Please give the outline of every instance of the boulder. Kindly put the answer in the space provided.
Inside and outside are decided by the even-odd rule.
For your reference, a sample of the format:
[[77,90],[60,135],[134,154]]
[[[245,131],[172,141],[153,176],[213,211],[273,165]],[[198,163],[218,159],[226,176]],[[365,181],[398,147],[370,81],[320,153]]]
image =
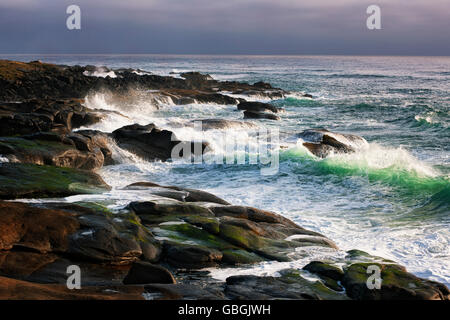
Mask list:
[[100,176],[95,173],[88,171],[70,168],[64,168],[42,165],[11,163],[0,163],[0,199],[32,198],[41,197],[64,197],[79,194],[86,194],[101,193],[112,189],[103,180]]
[[78,290],[69,290],[66,285],[58,284],[41,284],[3,277],[0,276],[0,300],[144,300],[144,296],[145,290],[143,286],[112,286],[84,287]]
[[206,104],[211,103],[223,105],[234,105],[239,101],[235,98],[231,97],[227,95],[221,94],[214,91],[213,92],[201,90],[193,89],[163,89],[158,94],[164,97],[169,97],[174,104],[179,105],[183,105],[197,103],[202,103]]
[[[100,67],[103,72],[114,73],[117,77],[107,77],[98,76],[99,66],[67,66],[36,62],[27,63],[4,60],[0,60],[0,85],[3,89],[0,93],[0,101],[20,101],[32,98],[42,99],[48,97],[57,99],[84,98],[88,93],[105,90],[121,95],[127,94],[130,89],[136,89],[164,91],[166,96],[174,96],[173,102],[182,104],[196,102],[205,103],[236,104],[238,99],[219,93],[219,91],[240,94],[254,94],[267,97],[281,97],[285,94],[284,90],[272,87],[268,84],[258,83],[253,85],[246,83],[234,81],[227,81],[223,82],[214,80],[209,76],[195,72],[183,73],[184,79],[156,75],[129,69],[119,69],[115,70],[105,67]],[[31,132],[19,132],[25,134]]]
[[310,281],[304,278],[299,271],[292,269],[287,269],[279,272],[281,276],[277,277],[266,276],[262,277],[251,275],[232,276],[227,278],[225,292],[226,296],[234,300],[263,300],[284,299],[307,300],[349,300],[344,294],[336,292],[328,288],[318,281]]
[[291,221],[273,213],[249,207],[244,207],[201,202],[183,202],[175,200],[163,199],[141,202],[132,202],[127,208],[137,214],[157,238],[164,242],[163,259],[175,267],[192,269],[223,264],[243,264],[254,263],[266,260],[289,261],[302,253],[300,248],[315,247],[334,250],[336,246],[332,241],[317,233],[301,228]]
[[259,102],[252,102],[244,101],[239,103],[237,107],[239,109],[237,110],[242,110],[255,113],[266,113],[264,112],[278,113],[283,111],[283,109],[279,108],[267,103]]
[[223,292],[222,284],[212,282],[205,286],[204,284],[200,283],[196,284],[188,283],[166,284],[151,284],[145,285],[146,295],[156,300],[225,300],[226,298]]
[[[112,136],[120,147],[129,151],[137,155],[142,158],[149,160],[160,160],[165,161],[171,158],[172,151],[174,147],[181,143],[187,143],[190,147],[190,149],[193,155],[195,143],[201,144],[202,153],[206,148],[208,143],[202,142],[181,142],[171,131],[158,129],[153,123],[145,126],[134,124],[115,130],[112,134]],[[181,151],[180,157],[186,156]]]
[[172,274],[165,268],[161,266],[152,264],[145,262],[137,261],[132,264],[131,268],[126,276],[123,281],[124,284],[149,284],[153,283],[168,284],[175,284],[176,281]]
[[93,124],[103,119],[101,114],[90,111],[82,105],[83,100],[68,99],[64,100],[46,99],[33,99],[20,102],[0,103],[0,136],[8,136],[29,134],[33,134],[37,132],[46,132],[69,133],[73,128]]
[[69,135],[64,135],[53,133],[38,133],[32,135],[17,137],[6,137],[0,138],[0,153],[11,162],[16,162],[43,165],[51,165],[59,167],[64,167],[91,170],[101,168],[105,162],[105,156],[111,159],[111,152],[107,146],[103,145],[100,147],[89,137],[73,133]]
[[205,81],[214,80],[209,74],[202,74],[198,72],[184,72],[186,73],[181,73],[180,76],[190,81],[197,82],[201,82]]
[[221,119],[197,119],[199,120],[194,120],[189,123],[192,124],[195,122],[200,122],[202,125],[202,130],[212,130],[217,129],[215,130],[232,129],[257,129],[258,125],[252,122],[244,121],[229,120]]
[[279,120],[282,119],[278,116],[277,115],[265,112],[258,112],[248,111],[244,111],[244,119],[262,119],[275,120]]
[[[343,276],[342,283],[346,290],[348,296],[357,300],[450,300],[450,291],[445,285],[432,281],[419,278],[407,272],[404,267],[394,264],[364,263],[355,263],[347,267]],[[380,275],[381,281],[381,285],[380,289],[369,289],[367,282],[369,276],[373,274],[367,271],[369,266],[377,266],[381,271]]]
[[134,214],[126,212],[119,213],[115,215],[87,207],[68,203],[48,203],[39,206],[16,202],[8,202],[2,201],[0,205],[1,216],[0,223],[0,273],[4,275],[25,277],[46,266],[56,261],[60,255],[73,261],[89,261],[111,265],[127,265],[139,259],[151,262],[157,262],[161,251],[159,243]]
[[[207,202],[221,204],[225,205],[229,205],[228,202],[210,193],[200,190],[195,189],[185,188],[174,186],[163,186],[150,182],[137,182],[127,186],[126,189],[147,189],[153,194],[161,195],[168,198],[172,198],[176,200],[187,202]],[[160,189],[167,189],[174,190],[176,193],[168,194],[162,194]]]
[[319,157],[324,158],[333,153],[350,153],[360,149],[367,148],[369,143],[363,138],[357,135],[345,134],[331,132],[325,129],[308,129],[297,135],[297,137],[302,139],[302,143],[310,152]]
[[69,245],[68,236],[78,230],[80,225],[76,218],[71,213],[59,210],[44,209],[38,208],[22,203],[0,201],[0,208],[1,215],[0,224],[0,250],[10,250],[13,248],[21,248],[42,253],[67,251]]
[[339,281],[343,278],[344,273],[341,268],[320,261],[312,261],[304,267],[303,268],[303,269],[315,274],[329,278],[333,279],[334,280]]

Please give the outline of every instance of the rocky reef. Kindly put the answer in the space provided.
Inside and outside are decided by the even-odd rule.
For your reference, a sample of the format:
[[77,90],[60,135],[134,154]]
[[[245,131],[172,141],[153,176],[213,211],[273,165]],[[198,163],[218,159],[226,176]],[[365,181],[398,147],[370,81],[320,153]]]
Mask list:
[[[60,66],[37,61],[28,63],[0,60],[0,241],[0,299],[298,299],[369,300],[392,299],[449,300],[450,292],[445,285],[417,277],[395,262],[357,250],[342,251],[326,236],[304,228],[276,213],[253,207],[232,204],[208,192],[181,186],[166,186],[147,181],[138,181],[125,187],[122,192],[137,190],[147,195],[148,200],[129,201],[122,208],[113,210],[99,200],[64,202],[62,197],[109,192],[111,188],[95,170],[115,163],[111,153],[113,144],[148,161],[170,161],[174,145],[185,141],[171,132],[154,124],[125,126],[109,133],[81,128],[99,122],[112,111],[94,110],[85,107],[83,100],[88,93],[107,90],[118,96],[130,90],[144,90],[150,99],[169,99],[177,105],[199,102],[234,105],[244,113],[243,118],[281,120],[283,110],[268,103],[252,102],[235,96],[256,95],[271,98],[282,97],[289,93],[265,83],[220,82],[197,72],[183,73],[180,78],[158,76],[139,70],[102,68],[101,71],[115,76],[95,77],[100,68],[89,66]],[[305,147],[318,157],[325,157],[332,153],[347,153],[363,147],[367,142],[361,137],[335,133],[320,129],[312,129],[298,134]],[[269,261],[280,263],[294,261],[299,259],[310,260],[300,269],[286,268],[274,276],[238,275],[228,277],[224,282],[213,278],[206,269],[243,268]],[[204,130],[223,128],[250,128],[255,123],[217,119],[204,119]],[[67,288],[67,268],[74,264],[82,269],[82,288],[74,291]],[[379,288],[370,289],[367,282],[374,266],[380,270],[381,282]],[[335,258],[318,260],[311,257],[311,252],[341,252]],[[202,152],[208,152],[208,142],[198,140]]]

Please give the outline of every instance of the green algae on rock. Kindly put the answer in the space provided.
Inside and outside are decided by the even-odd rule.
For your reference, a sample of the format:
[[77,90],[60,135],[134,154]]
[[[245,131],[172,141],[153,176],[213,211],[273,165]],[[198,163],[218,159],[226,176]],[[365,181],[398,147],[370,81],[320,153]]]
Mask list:
[[102,193],[110,190],[112,188],[106,184],[100,176],[95,173],[87,171],[71,168],[63,168],[43,165],[12,163],[0,163],[0,199],[8,199],[46,197],[62,197],[80,194],[87,194]]

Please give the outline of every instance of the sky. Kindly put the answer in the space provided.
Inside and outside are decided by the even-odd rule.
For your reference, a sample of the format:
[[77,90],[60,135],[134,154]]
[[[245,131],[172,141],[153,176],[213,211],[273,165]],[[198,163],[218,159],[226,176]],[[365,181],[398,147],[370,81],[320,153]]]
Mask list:
[[[312,54],[384,55],[450,55],[450,0],[248,0],[41,0],[0,0],[0,54],[28,53],[33,54],[255,54],[285,54],[289,55]],[[81,8],[81,30],[68,30],[66,26],[66,8],[73,3]],[[369,30],[366,25],[368,5],[378,5],[381,10],[381,30]]]

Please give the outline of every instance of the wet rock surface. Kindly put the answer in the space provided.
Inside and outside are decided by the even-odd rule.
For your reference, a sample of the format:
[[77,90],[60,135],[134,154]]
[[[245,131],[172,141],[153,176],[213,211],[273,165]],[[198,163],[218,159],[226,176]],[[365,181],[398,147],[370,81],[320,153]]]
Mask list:
[[[0,201],[0,299],[343,299],[449,299],[448,288],[439,283],[416,277],[394,262],[356,250],[348,251],[346,257],[331,259],[309,260],[312,252],[323,254],[341,252],[331,240],[316,232],[302,228],[289,219],[275,213],[251,207],[234,205],[208,192],[180,186],[166,186],[147,181],[134,183],[123,188],[123,192],[138,191],[145,194],[145,200],[130,201],[122,205],[94,200],[70,202],[63,198],[36,202]],[[268,103],[248,102],[243,97],[282,98],[289,93],[262,81],[251,84],[232,81],[219,82],[208,75],[192,72],[180,74],[181,78],[159,76],[140,70],[87,66],[61,66],[37,62],[25,63],[0,60],[0,199],[64,197],[81,194],[99,194],[112,190],[94,170],[113,164],[112,142],[146,160],[169,161],[174,145],[184,144],[192,150],[196,145],[173,136],[172,132],[151,124],[126,126],[109,133],[93,130],[75,130],[99,122],[111,111],[87,109],[82,99],[91,93],[105,90],[114,93],[119,101],[126,101],[126,92],[142,89],[144,99],[164,98],[181,105],[195,102],[238,106],[246,118],[279,120],[282,110]],[[368,143],[361,137],[312,129],[298,135],[313,154],[323,158],[333,152],[348,153]],[[214,280],[205,268],[247,268],[270,261],[275,263],[306,260],[302,269],[285,269],[272,276],[241,275],[228,277],[225,281]],[[254,128],[257,122],[204,119],[204,130]],[[66,288],[67,268],[70,264],[80,266],[83,275],[82,289],[73,291]],[[371,290],[367,288],[368,270],[372,266],[380,267],[382,280],[380,290]],[[200,141],[199,146],[204,153],[208,144]]]
[[110,186],[108,186],[98,174],[88,171],[70,168],[61,168],[52,166],[16,163],[2,163],[0,166],[0,199],[59,197],[81,194],[101,193],[110,190]]
[[147,160],[162,160],[164,161],[172,158],[172,152],[178,144],[187,148],[189,153],[184,155],[184,148],[180,148],[180,152],[176,152],[176,156],[183,157],[189,157],[193,154],[197,143],[202,153],[206,149],[207,143],[199,141],[200,142],[183,142],[178,139],[172,131],[158,129],[153,123],[145,126],[134,124],[135,125],[126,126],[116,130],[112,134],[112,136],[119,146]]
[[325,129],[308,129],[297,135],[297,137],[302,139],[304,142],[302,143],[310,152],[319,157],[324,158],[331,154],[346,153],[352,153],[359,149],[362,149],[368,146],[367,142],[364,138],[354,135],[331,132]]

